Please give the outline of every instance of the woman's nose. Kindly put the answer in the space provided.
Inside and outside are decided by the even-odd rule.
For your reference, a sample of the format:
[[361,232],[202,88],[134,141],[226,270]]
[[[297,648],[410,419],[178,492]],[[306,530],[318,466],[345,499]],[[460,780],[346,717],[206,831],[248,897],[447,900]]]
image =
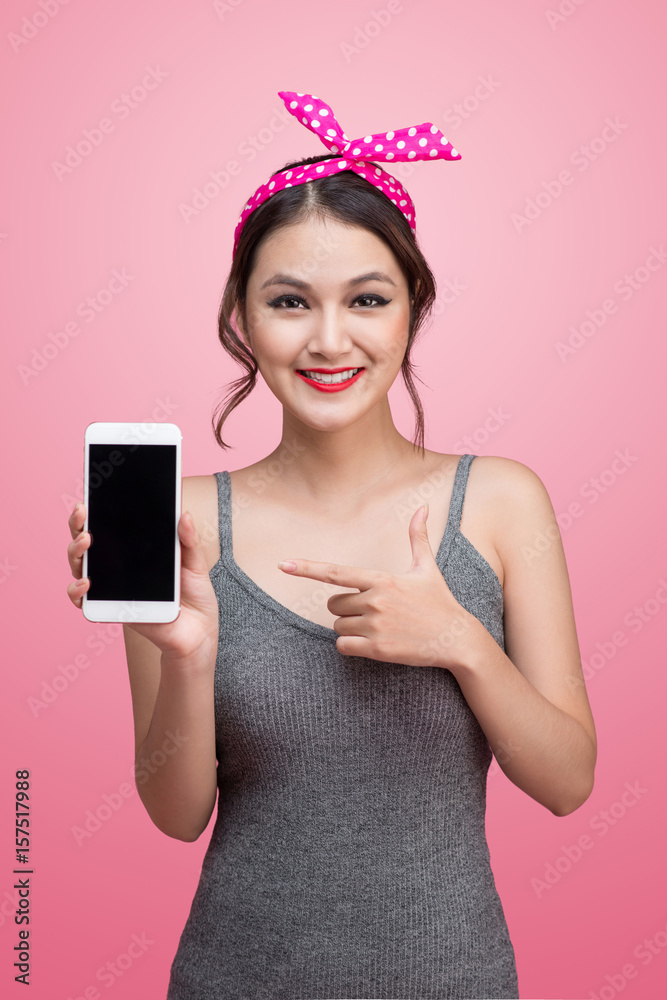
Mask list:
[[308,349],[314,355],[322,355],[328,358],[336,358],[343,355],[349,351],[352,345],[349,329],[348,319],[340,309],[333,306],[329,308],[323,308],[315,318],[308,343]]

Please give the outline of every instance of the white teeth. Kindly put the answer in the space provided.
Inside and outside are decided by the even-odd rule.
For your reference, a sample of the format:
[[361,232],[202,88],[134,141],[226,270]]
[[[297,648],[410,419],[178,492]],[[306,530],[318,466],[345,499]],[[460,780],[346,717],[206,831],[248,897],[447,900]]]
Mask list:
[[349,379],[358,373],[362,368],[356,368],[333,374],[319,373],[308,371],[304,371],[303,374],[307,377],[313,380],[326,383],[338,383]]

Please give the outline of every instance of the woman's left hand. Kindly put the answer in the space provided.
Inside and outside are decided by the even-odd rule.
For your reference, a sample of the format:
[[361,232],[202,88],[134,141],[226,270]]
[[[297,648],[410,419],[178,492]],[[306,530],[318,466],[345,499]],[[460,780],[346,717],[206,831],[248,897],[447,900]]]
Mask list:
[[[285,560],[277,565],[286,573],[344,587],[357,588],[359,593],[337,594],[329,598],[326,605],[332,614],[339,615],[332,626],[339,635],[335,645],[341,654],[417,666],[436,666],[452,669],[465,666],[472,654],[490,636],[483,625],[454,598],[434,557],[428,538],[426,523],[428,508],[417,509],[410,522],[409,531],[413,560],[407,573],[399,575],[381,571],[302,559]],[[288,561],[296,565],[293,571],[286,568]]]

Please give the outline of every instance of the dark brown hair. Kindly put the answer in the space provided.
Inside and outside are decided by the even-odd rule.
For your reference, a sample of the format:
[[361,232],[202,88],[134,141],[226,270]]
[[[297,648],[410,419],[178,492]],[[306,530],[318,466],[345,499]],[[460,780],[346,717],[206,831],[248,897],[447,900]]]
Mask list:
[[[330,217],[344,224],[362,227],[373,233],[389,247],[395,256],[408,284],[410,300],[409,336],[401,368],[404,380],[415,409],[415,446],[424,449],[424,422],[423,409],[413,381],[416,377],[410,358],[411,349],[417,334],[430,312],[436,297],[435,279],[417,244],[406,218],[385,194],[352,170],[345,171],[279,191],[260,205],[245,222],[224,290],[218,317],[219,338],[223,347],[246,371],[245,375],[231,383],[232,388],[215,409],[212,420],[216,440],[222,448],[231,447],[222,440],[221,429],[228,416],[254,388],[258,370],[255,357],[230,324],[235,307],[246,329],[246,296],[247,286],[261,243],[279,228],[299,222],[310,216]],[[271,176],[286,170],[334,158],[325,154],[285,165]],[[228,403],[216,421],[216,417],[228,398]]]

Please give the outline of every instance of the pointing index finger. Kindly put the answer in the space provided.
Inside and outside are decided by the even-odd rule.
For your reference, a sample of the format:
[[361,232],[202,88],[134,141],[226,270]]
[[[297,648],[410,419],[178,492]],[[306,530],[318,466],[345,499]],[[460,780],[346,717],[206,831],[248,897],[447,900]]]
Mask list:
[[344,587],[356,588],[361,591],[369,589],[376,582],[378,575],[378,571],[324,562],[313,561],[302,559],[293,559],[279,562],[278,567],[291,575],[304,577]]

